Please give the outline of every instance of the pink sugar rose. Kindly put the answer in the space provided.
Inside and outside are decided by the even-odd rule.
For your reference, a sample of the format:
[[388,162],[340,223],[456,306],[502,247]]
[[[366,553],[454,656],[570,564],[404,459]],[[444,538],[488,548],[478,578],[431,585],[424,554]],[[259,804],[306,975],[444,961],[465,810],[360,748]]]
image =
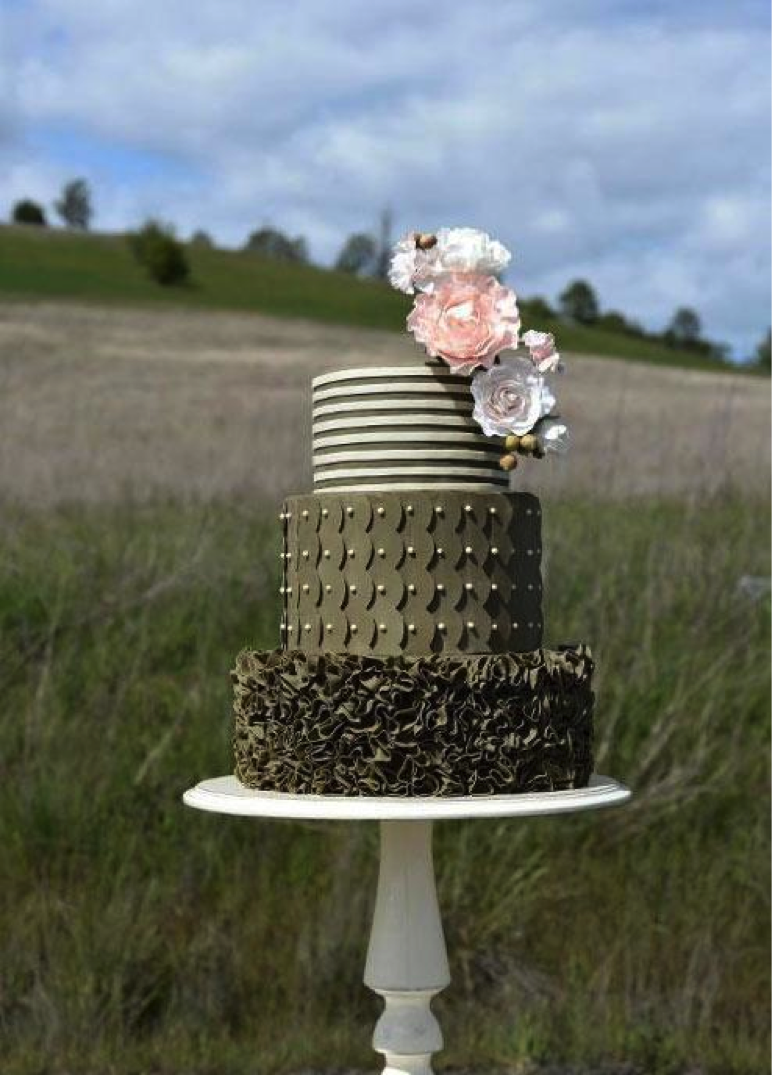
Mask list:
[[529,350],[530,357],[535,366],[542,372],[551,372],[561,369],[560,355],[555,348],[555,341],[552,334],[530,329],[522,336],[522,341]]
[[440,278],[431,293],[419,294],[407,319],[407,327],[431,357],[441,357],[456,373],[466,373],[478,366],[490,368],[497,354],[504,350],[517,348],[520,321],[514,292],[498,283],[495,277],[456,273]]

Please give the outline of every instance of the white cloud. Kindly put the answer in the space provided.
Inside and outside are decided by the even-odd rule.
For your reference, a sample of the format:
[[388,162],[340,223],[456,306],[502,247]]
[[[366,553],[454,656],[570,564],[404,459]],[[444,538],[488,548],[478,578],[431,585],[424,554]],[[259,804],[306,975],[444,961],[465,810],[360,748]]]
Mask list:
[[[315,256],[328,260],[348,231],[372,224],[383,205],[393,206],[399,227],[470,223],[492,230],[517,252],[509,278],[522,292],[555,294],[571,276],[585,275],[596,284],[604,302],[652,325],[662,325],[677,304],[692,303],[700,310],[708,333],[749,347],[768,322],[769,78],[765,37],[742,4],[731,14],[690,3],[623,20],[618,4],[492,0],[484,6],[450,5],[441,11],[424,0],[337,0],[331,7],[312,0],[251,3],[247,0],[163,0],[139,10],[127,0],[33,0],[15,13],[15,95],[7,125],[10,130],[71,132],[170,162],[168,174],[155,170],[150,178],[132,170],[98,195],[102,225],[123,227],[147,212],[173,217],[187,231],[201,223],[226,242],[240,243],[251,228],[268,220],[308,235]],[[44,184],[61,173],[42,149],[26,161]]]

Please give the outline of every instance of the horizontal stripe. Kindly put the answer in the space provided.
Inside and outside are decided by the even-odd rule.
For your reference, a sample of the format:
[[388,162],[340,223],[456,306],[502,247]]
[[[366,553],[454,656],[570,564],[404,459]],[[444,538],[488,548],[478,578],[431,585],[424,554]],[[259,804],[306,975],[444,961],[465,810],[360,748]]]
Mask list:
[[423,431],[414,427],[407,426],[402,429],[376,432],[369,431],[320,434],[313,438],[313,452],[317,453],[331,446],[344,445],[356,445],[399,444],[405,446],[411,445],[423,450],[429,445],[439,448],[447,445],[463,447],[473,450],[483,450],[498,454],[502,451],[501,446],[492,440],[471,433],[431,430]]
[[467,375],[453,374],[447,366],[429,366],[425,364],[418,366],[360,367],[336,371],[314,377],[311,382],[314,390],[333,384],[338,384],[353,381],[399,379],[446,381],[455,381],[461,384],[468,383],[469,379]]
[[370,477],[365,481],[358,482],[351,480],[319,481],[314,483],[315,491],[353,492],[358,491],[376,491],[436,489],[463,489],[469,491],[496,492],[509,491],[508,479],[467,481],[450,477],[441,480],[435,476],[417,473],[409,478],[389,478],[379,479]]
[[400,413],[396,414],[384,413],[379,415],[375,421],[361,417],[329,417],[320,419],[313,423],[312,427],[314,435],[334,430],[347,430],[360,428],[389,430],[403,427],[432,429],[432,428],[470,431],[465,435],[480,435],[479,426],[466,415],[454,411],[440,414],[422,415],[420,422],[416,421],[416,414],[405,417]]

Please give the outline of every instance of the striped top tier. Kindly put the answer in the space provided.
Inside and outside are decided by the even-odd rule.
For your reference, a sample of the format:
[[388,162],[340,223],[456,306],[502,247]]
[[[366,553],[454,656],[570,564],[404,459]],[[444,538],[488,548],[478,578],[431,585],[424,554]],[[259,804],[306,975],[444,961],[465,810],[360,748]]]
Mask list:
[[440,487],[482,491],[506,491],[509,487],[508,475],[498,466],[502,448],[496,440],[484,436],[472,417],[473,403],[469,377],[451,373],[446,366],[425,365],[417,367],[381,367],[343,370],[313,378],[313,479],[315,492],[391,490]]

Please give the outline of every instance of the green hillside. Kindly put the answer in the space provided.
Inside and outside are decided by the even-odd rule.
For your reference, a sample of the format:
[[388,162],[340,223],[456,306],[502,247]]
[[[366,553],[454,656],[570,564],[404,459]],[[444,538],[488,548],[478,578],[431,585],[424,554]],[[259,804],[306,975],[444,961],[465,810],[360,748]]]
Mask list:
[[[191,269],[191,282],[179,287],[163,287],[152,281],[133,256],[124,234],[89,234],[28,226],[0,225],[0,298],[74,299],[121,304],[169,304],[199,308],[250,311],[273,315],[402,331],[410,300],[384,284],[310,266],[285,263],[248,252],[210,249],[190,244],[187,248]],[[612,332],[546,321],[542,318],[530,325],[527,301],[522,303],[523,325],[554,332],[562,350],[613,356],[660,364],[705,369],[727,369],[725,365],[688,352],[674,350],[663,345]]]

